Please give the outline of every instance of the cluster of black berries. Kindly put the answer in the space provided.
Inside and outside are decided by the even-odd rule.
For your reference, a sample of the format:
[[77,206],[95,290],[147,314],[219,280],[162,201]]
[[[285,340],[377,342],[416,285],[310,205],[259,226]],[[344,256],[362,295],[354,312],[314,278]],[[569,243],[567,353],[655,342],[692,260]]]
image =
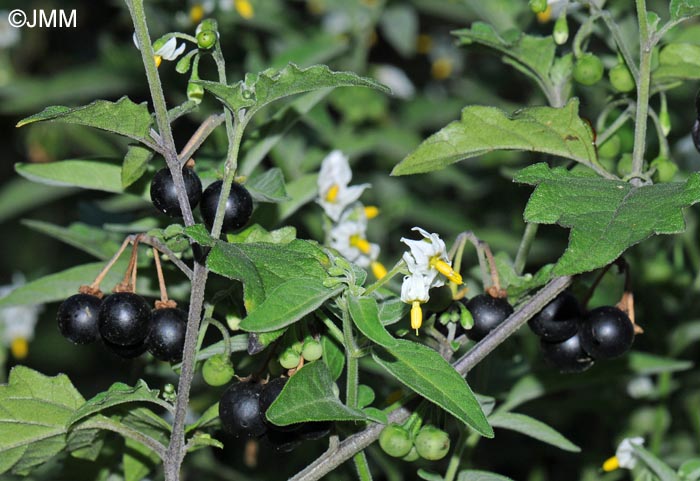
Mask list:
[[[202,193],[202,185],[199,178],[192,168],[185,167],[182,171],[187,195],[191,208],[197,207],[201,200],[200,210],[205,224],[210,230],[213,225],[223,182],[218,180],[210,185]],[[232,232],[238,230],[246,224],[252,215],[253,205],[252,197],[245,187],[233,181],[226,204],[222,227],[222,232]],[[158,210],[171,217],[181,217],[182,214],[177,196],[177,191],[169,169],[165,168],[157,172],[152,179],[150,190],[151,199],[154,205]]]
[[[513,313],[513,308],[505,298],[494,297],[489,294],[481,294],[469,299],[461,299],[453,302],[451,306],[441,314],[438,315],[438,321],[436,325],[440,331],[442,326],[448,322],[458,322],[467,327],[465,333],[469,339],[477,342],[481,340]],[[463,321],[465,316],[472,319],[468,322]]]
[[151,310],[145,299],[137,294],[128,292],[116,292],[102,299],[100,296],[81,292],[68,298],[60,305],[57,315],[58,326],[62,335],[76,344],[86,344],[101,340],[108,349],[122,358],[131,359],[139,356],[147,350],[157,359],[169,362],[181,362],[186,330],[187,314],[179,308],[170,307]]
[[577,299],[570,292],[563,292],[534,317],[529,322],[529,326],[541,339],[541,346],[545,359],[563,372],[581,372],[591,367],[595,360],[611,359],[622,355],[629,350],[634,340],[635,333],[632,321],[622,310],[612,306],[599,307],[587,312],[583,311]]
[[315,440],[323,438],[330,433],[331,423],[327,422],[308,422],[295,424],[287,426],[276,426],[268,421],[265,414],[270,406],[277,398],[287,382],[287,378],[276,378],[264,384],[251,381],[243,381],[232,384],[223,394],[219,404],[219,417],[225,432],[235,437],[256,438],[266,439],[275,449],[281,452],[288,452],[292,450],[303,440]]

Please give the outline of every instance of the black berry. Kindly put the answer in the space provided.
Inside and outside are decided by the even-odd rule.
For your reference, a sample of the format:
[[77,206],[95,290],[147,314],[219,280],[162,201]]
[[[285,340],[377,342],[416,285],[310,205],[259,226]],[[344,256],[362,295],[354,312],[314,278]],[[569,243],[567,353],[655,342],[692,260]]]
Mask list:
[[491,331],[499,325],[508,317],[513,313],[513,309],[506,299],[500,298],[495,298],[487,294],[482,294],[476,296],[467,302],[466,306],[473,318],[474,322],[472,329],[466,331],[467,335],[471,340],[478,341],[482,339]]
[[535,316],[528,323],[533,332],[545,340],[551,342],[561,342],[571,337],[576,334],[582,313],[577,299],[568,291],[561,294],[552,301]]
[[562,372],[581,372],[591,367],[595,361],[585,352],[581,346],[580,334],[576,334],[563,342],[555,342],[541,341],[541,346],[545,360],[552,364]]
[[134,346],[144,341],[149,334],[151,310],[147,302],[141,297],[133,293],[122,292],[109,295],[103,301],[99,313],[99,331],[103,339],[107,342],[121,346]]
[[313,422],[307,422],[302,424],[302,425],[297,432],[302,440],[316,440],[321,439],[329,435],[331,430],[332,424],[330,421],[315,421]]
[[175,363],[181,361],[184,346],[187,322],[187,313],[181,309],[177,308],[164,308],[162,309],[156,309],[152,311],[150,332],[147,341],[148,351],[158,360]]
[[591,310],[585,317],[580,332],[582,348],[591,356],[596,359],[610,359],[620,356],[629,350],[634,340],[634,327],[629,317],[617,307],[605,306]]
[[[181,217],[182,214],[177,195],[177,191],[169,169],[165,168],[158,171],[154,176],[151,183],[150,191],[151,199],[155,207],[160,211],[171,217]],[[202,195],[202,186],[199,178],[192,168],[183,168],[182,172],[188,199],[192,208],[198,204]]]
[[58,327],[62,335],[71,341],[77,344],[86,344],[91,343],[99,339],[98,318],[98,314],[102,301],[97,296],[80,293],[72,296],[66,299],[59,307],[57,314]]
[[[225,207],[225,212],[222,225],[222,232],[232,232],[237,230],[244,226],[250,218],[252,213],[253,207],[252,197],[246,188],[236,182],[232,182],[231,189]],[[216,181],[209,186],[203,193],[200,208],[203,219],[207,227],[211,230],[215,217],[218,203],[221,192],[223,181]]]
[[223,427],[226,432],[237,437],[241,436],[248,437],[259,437],[266,433],[267,429],[260,412],[259,399],[262,388],[259,384],[248,382],[239,382],[233,384],[224,392],[219,403],[219,416]]
[[271,404],[277,399],[288,380],[287,378],[274,378],[262,387],[259,399],[259,405],[261,417],[263,421],[267,426],[270,429],[281,431],[292,431],[297,429],[302,425],[296,424],[285,426],[277,426],[267,420],[266,413]]
[[298,433],[295,431],[268,430],[265,437],[268,442],[273,448],[276,451],[285,453],[290,452],[298,446],[301,441]]
[[146,352],[147,348],[147,343],[143,341],[135,345],[127,346],[122,346],[108,342],[104,340],[103,341],[104,344],[110,352],[124,359],[133,359],[141,355]]

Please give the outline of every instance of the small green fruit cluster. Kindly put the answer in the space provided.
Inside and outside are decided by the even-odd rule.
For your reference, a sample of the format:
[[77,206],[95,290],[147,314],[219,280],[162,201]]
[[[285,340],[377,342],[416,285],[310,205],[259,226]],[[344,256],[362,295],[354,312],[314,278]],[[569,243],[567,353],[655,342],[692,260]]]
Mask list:
[[284,369],[294,369],[300,364],[302,357],[305,362],[312,362],[321,358],[323,354],[322,344],[311,336],[307,336],[303,343],[299,340],[281,352],[278,358],[281,365]]
[[431,425],[423,426],[414,439],[408,429],[403,426],[396,424],[389,424],[383,430],[379,438],[379,444],[383,451],[390,456],[402,459],[411,462],[421,458],[432,461],[440,460],[446,456],[449,451],[450,445],[450,439],[447,433]]

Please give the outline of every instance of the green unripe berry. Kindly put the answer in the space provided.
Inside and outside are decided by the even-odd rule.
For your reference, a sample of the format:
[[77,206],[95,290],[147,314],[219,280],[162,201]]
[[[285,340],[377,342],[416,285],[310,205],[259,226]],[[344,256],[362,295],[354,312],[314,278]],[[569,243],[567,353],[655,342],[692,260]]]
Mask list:
[[210,30],[201,30],[196,36],[197,44],[200,49],[207,50],[212,48],[216,43],[218,39],[218,35],[216,31]]
[[303,342],[301,341],[297,341],[293,343],[290,349],[291,349],[298,354],[301,354],[303,349]]
[[311,339],[304,342],[302,351],[302,355],[306,361],[313,361],[317,360],[321,358],[323,354],[323,350],[322,346],[320,342],[313,339]]
[[547,0],[529,0],[529,4],[530,8],[533,13],[540,13],[544,12],[547,8]]
[[678,170],[678,166],[668,158],[661,156],[659,156],[650,163],[651,167],[655,167],[657,172],[653,175],[653,179],[658,182],[669,182],[673,179],[675,175]]
[[622,178],[632,173],[632,169],[633,161],[632,154],[628,153],[624,153],[618,162],[617,167],[617,172]]
[[596,55],[589,53],[585,53],[577,61],[573,72],[573,76],[576,81],[582,85],[591,86],[601,80],[604,72],[604,67],[602,62]]
[[448,453],[450,446],[450,440],[447,433],[433,426],[427,425],[422,427],[415,440],[415,446],[418,453],[423,459],[434,461],[444,458]]
[[166,246],[174,252],[179,253],[183,252],[190,247],[190,244],[188,238],[184,236],[176,236],[166,240]]
[[619,63],[609,71],[609,79],[614,89],[620,92],[629,92],[635,89],[635,82],[630,71],[624,63]]
[[598,153],[599,157],[606,158],[614,158],[620,153],[621,141],[620,137],[616,134],[607,139],[603,144],[598,147]]
[[561,15],[555,22],[553,32],[553,37],[557,45],[562,45],[566,43],[568,39],[569,35],[569,30],[567,20],[565,15]]
[[420,457],[417,450],[414,445],[412,447],[408,454],[401,459],[404,461],[409,462],[413,462],[419,459]]
[[235,373],[233,366],[229,359],[223,354],[218,354],[207,359],[202,368],[202,373],[204,380],[208,385],[216,387],[224,385],[231,381]]
[[300,355],[296,351],[291,348],[288,348],[281,353],[279,357],[279,361],[282,366],[286,369],[292,369],[297,367],[300,361]]
[[385,427],[381,433],[379,439],[380,446],[385,453],[393,457],[403,457],[409,454],[413,446],[410,434],[404,427],[396,424],[390,424]]

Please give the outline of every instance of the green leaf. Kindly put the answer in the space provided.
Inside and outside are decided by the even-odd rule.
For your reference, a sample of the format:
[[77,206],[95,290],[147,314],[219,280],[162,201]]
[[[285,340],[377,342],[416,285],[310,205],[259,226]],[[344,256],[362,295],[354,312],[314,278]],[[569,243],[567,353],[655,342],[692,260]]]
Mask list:
[[651,375],[665,373],[677,372],[692,369],[693,365],[692,361],[680,360],[659,356],[644,352],[634,351],[629,353],[627,357],[629,368],[637,374],[646,375]]
[[196,422],[186,426],[186,433],[216,424],[219,420],[219,403],[217,402],[205,410],[200,417]]
[[379,317],[381,324],[385,326],[393,324],[405,318],[409,311],[410,306],[394,296],[379,303],[378,307],[379,309]]
[[522,150],[549,154],[574,160],[594,169],[599,169],[591,128],[578,114],[578,99],[572,99],[563,108],[543,107],[524,108],[510,115],[494,107],[478,106],[469,106],[462,110],[461,119],[451,123],[422,142],[417,148],[393,168],[392,175],[403,175],[429,172],[441,169],[456,162],[497,150]]
[[496,50],[504,55],[503,60],[524,74],[534,79],[546,92],[549,82],[549,73],[555,58],[556,46],[551,36],[541,37],[526,35],[519,31],[514,29],[498,34],[491,25],[481,22],[474,22],[470,29],[458,30],[452,33],[458,37],[460,45],[480,44]]
[[321,336],[323,350],[323,355],[322,360],[327,366],[331,374],[331,378],[336,382],[340,377],[343,371],[345,363],[345,356],[339,343],[329,336],[325,335]]
[[24,219],[22,224],[34,230],[45,234],[86,252],[94,256],[99,259],[106,260],[112,257],[119,248],[121,243],[117,240],[117,236],[102,229],[81,223],[74,223],[67,227],[58,226],[50,223],[36,220],[30,220]]
[[581,452],[580,448],[574,444],[554,429],[540,421],[525,415],[521,414],[505,412],[497,412],[488,418],[491,425],[495,428],[502,428],[517,432],[551,445],[570,452]]
[[602,267],[612,262],[628,248],[653,235],[660,234],[676,234],[685,230],[682,208],[700,202],[700,175],[692,174],[686,183],[666,183],[639,187],[623,182],[592,177],[560,168],[550,169],[544,162],[521,170],[515,177],[515,181],[537,186],[527,205],[524,216],[526,221],[542,224],[556,224],[571,229],[568,248],[554,268],[553,275],[572,275]]
[[[15,169],[18,174],[29,180],[51,186],[68,187],[79,187],[87,189],[116,193],[123,193],[121,178],[121,167],[111,163],[86,160],[64,160],[64,161],[45,163],[15,163]],[[144,192],[137,192],[136,195],[144,195]]]
[[247,331],[258,332],[272,331],[286,327],[319,308],[324,302],[342,292],[344,287],[338,287],[334,289],[327,288],[317,278],[294,278],[281,284],[272,290],[264,301],[242,320],[240,328]]
[[362,297],[350,296],[348,300],[348,306],[350,315],[358,329],[369,339],[381,346],[389,348],[396,345],[398,341],[384,328],[379,319],[379,313],[377,303],[375,299],[370,297]]
[[116,102],[98,100],[88,105],[75,108],[71,108],[63,106],[54,106],[48,107],[41,112],[26,118],[17,123],[17,128],[40,121],[57,121],[93,127],[112,132],[146,143],[152,143],[150,136],[150,131],[153,124],[153,120],[146,103],[136,104],[126,97],[123,97]]
[[253,355],[263,351],[268,346],[273,342],[281,337],[286,332],[286,328],[276,330],[267,332],[255,333],[249,333],[248,338],[247,351],[249,355]]
[[647,467],[659,477],[660,481],[680,481],[678,475],[665,463],[643,447],[632,443],[632,447],[639,460],[643,462]]
[[153,156],[153,151],[140,145],[129,145],[127,152],[125,155],[121,171],[121,184],[123,189],[125,189],[141,178],[146,173],[148,164]]
[[65,375],[49,377],[23,366],[16,366],[10,372],[8,384],[0,385],[0,405],[2,409],[0,420],[0,474],[10,471],[20,474],[26,473],[32,468],[44,463],[66,448],[68,428],[68,422],[76,409],[85,401]]
[[269,232],[258,224],[253,225],[236,234],[229,234],[228,239],[230,243],[258,243],[262,242],[271,243],[286,244],[296,239],[296,228],[292,226],[286,226]]
[[140,380],[132,387],[120,382],[112,384],[109,389],[96,395],[79,408],[73,415],[70,420],[70,426],[85,418],[101,412],[105,410],[122,404],[138,402],[144,402],[155,403],[161,405],[163,401],[159,400],[159,391],[150,389],[144,380]]
[[318,189],[317,185],[318,173],[303,176],[290,182],[286,186],[287,192],[290,197],[290,200],[282,203],[277,206],[277,214],[280,221],[284,220],[296,212],[299,208],[315,199],[318,193]]
[[374,390],[370,387],[361,383],[358,387],[358,400],[357,404],[360,409],[364,408],[372,404],[375,399],[375,395]]
[[652,78],[655,84],[664,84],[682,80],[700,79],[700,46],[688,43],[671,43],[662,48],[659,55],[659,65],[652,73]]
[[444,481],[444,479],[441,475],[427,471],[421,468],[422,469],[418,469],[417,474],[419,478],[428,481]]
[[271,168],[263,174],[252,178],[245,185],[253,199],[259,202],[265,202],[278,203],[284,201],[289,200],[285,187],[284,177],[282,171],[278,168]]
[[694,458],[683,462],[683,464],[679,467],[678,471],[678,475],[685,481],[696,481],[700,480],[700,458]]
[[694,343],[700,341],[700,320],[695,320],[684,323],[672,330],[668,337],[668,345],[671,355],[678,355]]
[[274,424],[282,426],[297,423],[311,421],[368,421],[367,415],[360,410],[351,408],[343,404],[333,393],[333,381],[326,365],[321,362],[313,362],[305,366],[291,377],[276,400],[272,404],[265,415]]
[[512,479],[498,474],[485,471],[475,470],[464,470],[459,472],[457,479],[457,481],[513,481]]
[[226,107],[235,112],[241,109],[247,109],[251,114],[272,102],[288,96],[311,91],[334,87],[355,86],[374,88],[389,93],[386,87],[369,78],[359,76],[351,72],[333,72],[327,66],[319,65],[302,69],[292,63],[282,69],[269,69],[257,74],[246,74],[245,79],[230,86],[226,86],[216,82],[198,81],[204,88],[218,98]]
[[485,437],[493,437],[493,432],[476,398],[463,377],[458,374],[450,364],[435,351],[423,345],[414,342],[403,340],[396,340],[396,344],[385,350],[373,350],[373,357],[377,363],[404,384],[417,393],[436,404]]
[[[12,305],[29,305],[61,301],[72,295],[77,293],[80,286],[91,282],[104,267],[104,263],[98,262],[78,266],[34,280],[15,289],[6,296],[0,299],[0,308]],[[128,261],[127,259],[120,259],[112,268],[103,281],[103,286],[113,286],[122,280]]]
[[15,177],[5,181],[0,188],[0,224],[8,220],[41,205],[49,204],[53,201],[73,194],[78,189],[71,189],[55,187],[50,187],[34,183],[19,177]]
[[419,25],[418,15],[415,10],[411,5],[391,5],[385,9],[380,19],[380,25],[383,36],[400,55],[404,57],[411,57],[414,53],[417,40]]
[[669,7],[669,9],[671,20],[675,21],[694,16],[700,15],[700,0],[671,0]]
[[147,447],[129,438],[125,438],[125,447],[122,458],[123,459],[124,481],[140,481],[146,477],[158,464],[160,460],[158,455],[153,451]]

